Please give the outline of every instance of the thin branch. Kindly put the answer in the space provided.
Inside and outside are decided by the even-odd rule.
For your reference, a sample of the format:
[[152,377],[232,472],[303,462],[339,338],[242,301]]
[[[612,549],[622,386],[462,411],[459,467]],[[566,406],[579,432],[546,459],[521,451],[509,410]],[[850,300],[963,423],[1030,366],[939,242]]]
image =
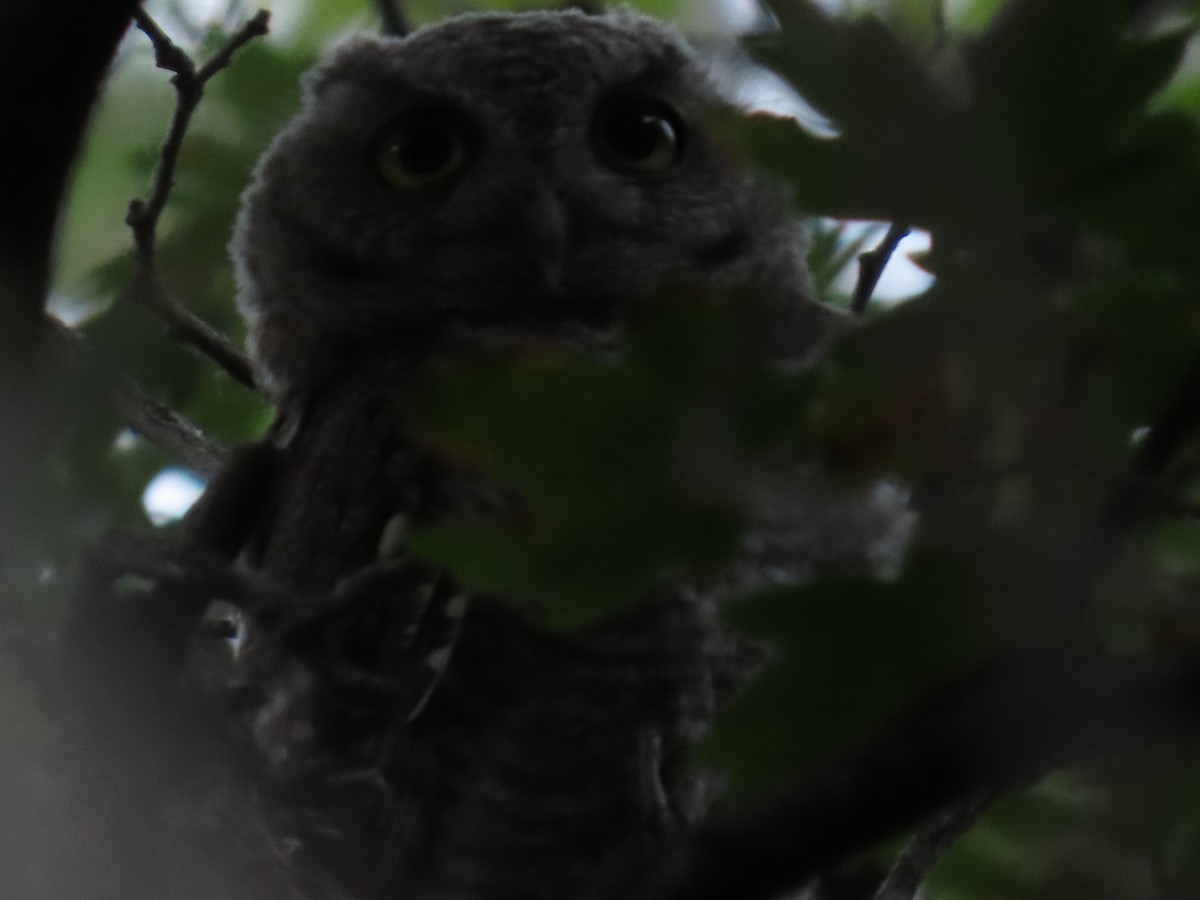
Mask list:
[[876,892],[873,900],[913,900],[923,882],[960,837],[972,828],[993,800],[993,794],[984,792],[969,800],[953,806],[934,817],[932,821],[913,836]]
[[125,422],[136,432],[187,468],[206,479],[212,477],[220,467],[225,457],[224,449],[208,437],[193,423],[178,413],[155,400],[131,377],[124,375],[114,378],[113,393],[115,402]]
[[932,9],[933,19],[934,39],[929,49],[929,56],[933,58],[940,54],[949,45],[950,37],[945,6],[947,0],[939,0]]
[[140,435],[184,466],[204,478],[213,476],[225,460],[227,452],[221,445],[206,436],[198,427],[181,415],[153,399],[134,379],[100,359],[81,334],[48,314],[44,319],[51,341],[60,348],[69,361],[103,384],[126,424]]
[[859,276],[853,296],[851,310],[857,315],[864,314],[880,278],[890,259],[901,240],[909,234],[911,227],[898,223],[893,223],[879,244],[871,250],[859,255]]
[[155,257],[151,256],[140,260],[126,295],[151,311],[165,324],[168,337],[181,342],[213,361],[238,382],[251,389],[258,388],[251,360],[222,333],[194,314],[171,299],[165,290]]
[[384,34],[400,37],[408,36],[413,30],[413,25],[404,8],[403,0],[375,0],[383,23]]
[[228,66],[234,53],[252,39],[268,33],[269,11],[260,10],[240,28],[210,60],[198,69],[192,59],[165,34],[161,27],[140,7],[134,14],[134,20],[151,41],[157,66],[175,74],[171,80],[177,95],[175,114],[160,153],[160,159],[150,199],[132,201],[127,218],[140,251],[153,251],[156,239],[156,228],[172,187],[181,147],[192,116],[203,95],[206,84],[215,74]]
[[203,85],[216,74],[230,65],[234,53],[255,38],[265,36],[269,31],[270,12],[261,8],[204,64],[198,69],[197,78]]
[[239,382],[251,388],[256,387],[251,362],[228,338],[173,300],[166,291],[156,259],[157,227],[171,191],[184,138],[208,81],[229,64],[235,52],[254,38],[267,33],[270,13],[262,9],[234,33],[212,58],[199,67],[161,28],[142,8],[134,12],[134,21],[152,42],[157,66],[174,73],[171,81],[176,91],[176,105],[170,128],[162,146],[153,186],[148,199],[135,199],[130,203],[126,218],[135,242],[137,266],[128,294],[164,321],[170,336],[190,346],[214,361]]

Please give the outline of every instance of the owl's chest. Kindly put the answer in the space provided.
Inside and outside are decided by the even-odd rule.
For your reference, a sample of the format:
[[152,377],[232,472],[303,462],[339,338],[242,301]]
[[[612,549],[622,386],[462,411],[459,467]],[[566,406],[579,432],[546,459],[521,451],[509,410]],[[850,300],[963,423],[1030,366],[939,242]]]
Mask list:
[[508,502],[502,491],[484,476],[452,464],[413,434],[412,372],[401,359],[388,365],[363,366],[361,371],[346,371],[313,395],[302,408],[285,411],[272,436],[280,450],[280,461],[263,515],[248,548],[246,562],[281,585],[309,595],[327,591],[342,578],[398,550],[408,529],[440,520],[501,510]]
[[[429,690],[430,646],[417,642],[394,654],[416,591],[387,594],[389,615],[354,617],[368,606],[350,604],[325,647],[370,676],[389,681],[390,690],[374,718],[361,717],[374,698],[355,694],[357,683],[328,685],[278,676],[273,657],[264,657],[266,709],[286,727],[275,730],[287,758],[310,760],[336,786],[307,798],[340,837],[312,833],[285,809],[279,817],[281,834],[300,841],[299,865],[334,872],[361,897],[430,896],[496,900],[565,900],[586,896],[597,875],[643,846],[652,846],[702,811],[707,789],[683,764],[687,746],[710,719],[718,698],[747,670],[744,649],[721,632],[709,607],[682,591],[648,599],[637,609],[573,636],[549,632],[508,599],[472,595],[446,665]],[[514,500],[486,476],[454,464],[415,436],[410,370],[400,361],[348,368],[283,417],[273,436],[280,458],[260,521],[243,555],[245,564],[301,597],[329,596],[342,579],[369,568],[403,541],[402,529],[440,520],[502,516],[514,509]],[[421,697],[416,706],[395,698]]]

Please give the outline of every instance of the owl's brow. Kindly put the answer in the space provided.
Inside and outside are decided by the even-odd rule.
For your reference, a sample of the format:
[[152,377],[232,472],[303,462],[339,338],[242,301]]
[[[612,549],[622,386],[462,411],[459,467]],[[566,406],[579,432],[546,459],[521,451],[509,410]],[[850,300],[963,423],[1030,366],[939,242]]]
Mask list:
[[441,100],[445,99],[440,95],[418,86],[401,74],[390,72],[383,78],[379,72],[355,71],[338,79],[339,83],[347,85],[371,95],[391,99],[399,96],[407,102],[410,98],[416,100]]
[[[686,60],[670,59],[658,56],[646,58],[633,74],[621,82],[624,86],[636,89],[672,89],[677,91],[686,86],[680,75],[681,64],[686,65]],[[685,66],[690,69],[694,67]]]

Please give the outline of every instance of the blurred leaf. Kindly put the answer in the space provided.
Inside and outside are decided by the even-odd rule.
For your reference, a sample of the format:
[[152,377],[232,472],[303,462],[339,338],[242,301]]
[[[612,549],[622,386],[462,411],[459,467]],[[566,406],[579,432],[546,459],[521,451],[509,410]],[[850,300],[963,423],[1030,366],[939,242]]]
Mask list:
[[1181,33],[1143,42],[1126,41],[1124,27],[1125,4],[1119,0],[1019,0],[1006,7],[986,33],[967,47],[964,54],[975,106],[974,118],[982,130],[982,138],[1003,155],[1009,168],[1030,188],[1044,191],[1050,199],[1081,184],[1090,185],[1153,94],[1164,85],[1177,67],[1187,36]]
[[822,580],[805,587],[764,593],[736,603],[725,612],[731,623],[767,642],[772,658],[767,667],[733,702],[706,743],[704,758],[729,774],[736,791],[760,790],[826,755],[852,748],[937,682],[963,670],[1004,639],[987,611],[978,607],[979,586],[969,567],[945,555],[910,559],[897,581],[870,579]]
[[[977,196],[979,187],[987,188],[970,169],[971,158],[964,141],[967,136],[958,103],[933,81],[925,69],[881,23],[871,18],[853,21],[831,19],[806,0],[781,0],[770,5],[783,27],[782,34],[756,36],[748,43],[757,57],[792,82],[809,101],[834,121],[841,134],[837,140],[820,140],[804,134],[786,135],[781,125],[769,137],[763,127],[746,141],[749,146],[766,145],[775,164],[768,167],[797,187],[797,202],[808,211],[841,218],[865,218],[927,224],[936,216],[930,201],[956,194],[960,203]],[[795,158],[790,174],[783,164],[789,154]]]
[[928,51],[942,39],[944,20],[944,0],[850,0],[845,4],[849,13],[856,16],[873,16],[883,23],[917,53]]
[[361,28],[370,28],[373,20],[373,9],[370,3],[346,3],[339,0],[305,0],[299,4],[300,14],[294,28],[286,36],[287,43],[281,48],[293,56],[309,55],[322,50],[330,43],[331,38],[356,25]]
[[476,588],[548,600],[553,622],[573,625],[618,607],[662,575],[683,570],[713,572],[734,553],[757,460],[772,441],[796,428],[799,403],[807,390],[804,380],[768,374],[755,359],[758,343],[743,316],[723,302],[693,302],[658,306],[626,338],[617,360],[544,355],[466,368],[435,384],[424,420],[431,436],[460,456],[474,461],[517,491],[524,512],[506,527],[445,524],[414,536],[414,546],[432,561],[450,566]]
[[975,32],[982,31],[999,11],[1010,0],[966,0],[960,3],[947,3],[946,6],[953,11],[949,13],[951,23],[956,30],[967,32]]

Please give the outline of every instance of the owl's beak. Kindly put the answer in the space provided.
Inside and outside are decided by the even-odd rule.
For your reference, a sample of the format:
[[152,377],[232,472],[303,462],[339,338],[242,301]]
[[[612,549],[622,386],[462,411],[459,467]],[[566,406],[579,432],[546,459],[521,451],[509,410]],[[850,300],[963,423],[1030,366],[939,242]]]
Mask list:
[[567,247],[568,223],[567,211],[560,193],[552,187],[543,183],[534,189],[523,211],[522,219],[528,251],[539,268],[543,285],[553,291],[562,289],[562,279]]

